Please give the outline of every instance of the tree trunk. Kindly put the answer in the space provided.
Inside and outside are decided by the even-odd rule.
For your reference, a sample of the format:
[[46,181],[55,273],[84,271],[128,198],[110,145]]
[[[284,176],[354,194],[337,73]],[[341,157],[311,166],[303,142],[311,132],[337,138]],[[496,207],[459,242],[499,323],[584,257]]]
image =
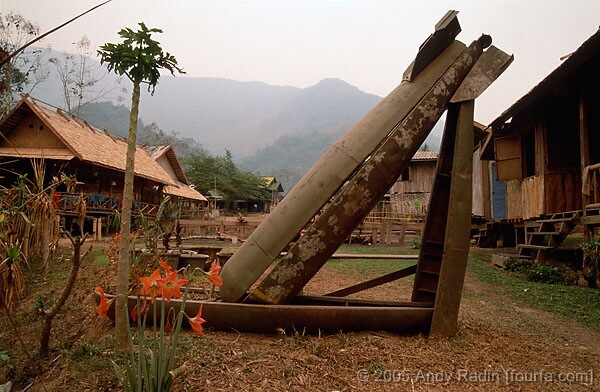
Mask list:
[[82,257],[81,254],[81,249],[86,239],[87,235],[74,239],[67,233],[73,245],[73,257],[71,271],[62,294],[56,303],[49,309],[43,312],[44,317],[44,321],[40,338],[40,356],[43,358],[47,358],[49,354],[49,344],[53,319],[54,319],[70,295],[75,284],[82,260],[86,257],[89,251]]
[[132,102],[130,117],[129,134],[123,194],[123,200],[121,216],[121,229],[119,259],[117,266],[116,293],[115,323],[116,333],[116,347],[120,350],[127,351],[129,346],[126,318],[128,315],[126,311],[126,306],[129,284],[129,272],[130,242],[133,195],[134,187],[134,176],[136,141],[136,134],[139,102],[140,96],[140,83],[133,83]]
[[44,216],[41,222],[41,246],[42,266],[43,274],[44,278],[47,278],[49,274],[49,260],[50,256],[51,234],[50,219],[48,216]]

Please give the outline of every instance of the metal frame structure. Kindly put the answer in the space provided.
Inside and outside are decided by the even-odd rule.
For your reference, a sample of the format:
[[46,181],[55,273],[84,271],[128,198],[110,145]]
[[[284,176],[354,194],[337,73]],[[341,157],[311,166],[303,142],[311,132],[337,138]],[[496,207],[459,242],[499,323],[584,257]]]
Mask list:
[[[491,45],[491,37],[483,35],[468,46],[454,39],[461,30],[454,11],[449,11],[436,26],[435,31],[421,46],[415,59],[404,74],[402,83],[328,149],[316,163],[223,266],[222,275],[221,302],[187,301],[187,309],[204,305],[204,316],[213,327],[256,332],[272,332],[280,328],[302,330],[351,330],[382,329],[398,331],[422,331],[441,336],[455,334],[469,247],[471,207],[474,100],[512,63],[512,57]],[[422,237],[422,246],[416,265],[322,296],[302,296],[301,291],[395,182],[446,109],[448,111],[431,203]],[[382,301],[348,298],[347,295],[415,274],[411,301]],[[280,253],[302,232],[303,233],[285,254]]]

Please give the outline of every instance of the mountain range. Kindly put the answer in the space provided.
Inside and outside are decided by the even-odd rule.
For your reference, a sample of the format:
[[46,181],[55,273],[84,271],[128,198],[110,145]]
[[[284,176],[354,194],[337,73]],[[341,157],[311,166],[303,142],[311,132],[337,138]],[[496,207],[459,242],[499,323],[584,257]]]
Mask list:
[[[211,154],[222,155],[228,149],[237,161],[246,169],[262,175],[277,175],[289,177],[289,182],[293,183],[310,168],[326,148],[353,125],[382,99],[378,96],[366,93],[339,79],[325,79],[308,88],[269,85],[261,82],[241,82],[227,79],[163,75],[153,96],[144,91],[140,104],[140,118],[144,124],[154,123],[166,133],[175,133],[184,138],[192,138]],[[87,105],[82,112],[83,117],[96,124],[121,134],[126,134],[128,123],[126,104],[130,101],[130,83],[126,80],[119,81],[116,75],[108,74],[97,83],[96,90],[100,87],[110,92],[104,97],[105,101]],[[49,77],[34,90],[30,95],[57,106],[64,106],[64,100],[61,95],[62,87],[54,65],[48,63]],[[425,142],[433,149],[439,147],[440,123]],[[65,54],[44,48],[44,59],[64,58]],[[98,72],[104,72],[100,64],[89,59]]]

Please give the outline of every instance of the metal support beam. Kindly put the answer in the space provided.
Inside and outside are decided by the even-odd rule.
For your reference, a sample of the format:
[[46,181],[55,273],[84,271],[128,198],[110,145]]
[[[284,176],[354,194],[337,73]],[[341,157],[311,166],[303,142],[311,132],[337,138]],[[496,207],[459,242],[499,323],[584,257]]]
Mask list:
[[327,296],[338,297],[343,297],[362,291],[409,276],[415,274],[417,269],[416,265],[413,265],[402,269],[364,282],[342,289],[336,291],[325,295]]
[[456,136],[454,141],[452,165],[445,230],[444,248],[430,332],[431,335],[445,337],[455,334],[458,327],[457,322],[468,256],[470,237],[470,225],[472,201],[472,154],[464,153],[473,149],[473,133],[474,99],[460,103],[452,105],[448,111],[456,112],[456,116],[448,116],[456,119]]

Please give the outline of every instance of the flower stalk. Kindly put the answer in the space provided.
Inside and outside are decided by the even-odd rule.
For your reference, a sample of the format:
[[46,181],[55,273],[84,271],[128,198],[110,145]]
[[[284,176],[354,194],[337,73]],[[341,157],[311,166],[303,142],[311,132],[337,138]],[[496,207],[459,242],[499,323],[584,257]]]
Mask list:
[[[140,278],[141,287],[135,308],[129,313],[127,309],[127,300],[125,300],[125,307],[128,338],[130,342],[128,353],[123,367],[113,361],[113,367],[126,392],[140,392],[144,391],[161,392],[171,391],[173,385],[174,377],[177,373],[174,369],[178,342],[182,325],[185,317],[196,334],[203,335],[203,325],[205,321],[202,317],[203,306],[201,305],[197,314],[193,318],[185,313],[190,281],[185,276],[180,278],[178,272],[173,270],[167,263],[159,262],[161,269],[157,269],[149,276]],[[97,310],[98,314],[105,317],[111,303],[116,297],[108,301],[102,288],[98,287],[94,290],[101,296]],[[214,261],[209,272],[203,272],[214,285],[223,285],[219,274],[221,267]],[[152,327],[149,334],[146,330],[148,311],[147,299],[152,303]],[[175,314],[175,308],[170,306],[171,298],[181,298],[180,310]],[[130,318],[136,323],[136,332],[135,337],[132,331]],[[171,320],[175,321],[173,326]]]

